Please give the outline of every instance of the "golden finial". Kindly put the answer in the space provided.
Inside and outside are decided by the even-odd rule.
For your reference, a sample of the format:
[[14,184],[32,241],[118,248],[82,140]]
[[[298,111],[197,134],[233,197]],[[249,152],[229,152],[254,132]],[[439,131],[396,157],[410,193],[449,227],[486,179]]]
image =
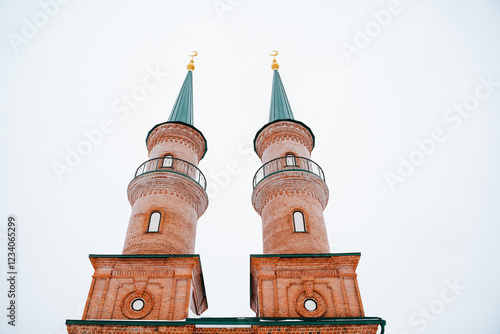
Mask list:
[[271,50],[275,53],[269,55],[272,56],[273,56],[273,60],[272,67],[271,65],[272,70],[276,70],[279,69],[279,65],[276,61],[275,57],[278,55],[278,51],[274,50]]
[[188,55],[191,57],[191,61],[190,62],[187,66],[187,69],[190,71],[194,71],[195,67],[193,58],[199,54],[197,53],[199,52],[195,51],[194,50],[192,55]]

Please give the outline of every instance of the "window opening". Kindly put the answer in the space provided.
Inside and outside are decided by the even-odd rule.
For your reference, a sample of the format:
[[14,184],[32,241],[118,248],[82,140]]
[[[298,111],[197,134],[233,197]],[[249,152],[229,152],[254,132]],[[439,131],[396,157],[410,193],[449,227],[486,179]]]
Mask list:
[[147,232],[159,232],[159,228],[160,224],[161,216],[160,212],[156,211],[150,215],[150,216],[148,228]]
[[294,211],[293,214],[293,218],[294,232],[306,232],[306,229],[304,215],[301,211]]

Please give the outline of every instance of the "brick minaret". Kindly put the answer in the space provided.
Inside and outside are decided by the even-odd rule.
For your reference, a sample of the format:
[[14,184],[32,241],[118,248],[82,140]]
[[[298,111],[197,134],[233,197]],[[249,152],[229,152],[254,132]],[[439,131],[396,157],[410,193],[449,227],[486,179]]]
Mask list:
[[197,166],[206,151],[206,141],[202,133],[193,126],[192,79],[194,64],[191,59],[183,86],[167,122],[156,125],[147,135],[146,142],[150,158],[140,165],[128,187],[128,199],[133,206],[122,255],[89,255],[95,271],[82,320],[107,319],[160,320],[181,320],[188,317],[188,306],[197,314],[201,314],[207,307],[199,256],[194,254],[197,221],[207,208],[208,202],[205,178]]
[[303,123],[295,120],[289,104],[277,68],[274,72],[270,118],[269,123],[259,130],[254,140],[255,150],[261,159],[263,165],[256,173],[253,182],[254,189],[252,197],[253,206],[262,218],[263,230],[263,245],[265,254],[321,253],[329,253],[329,247],[323,212],[328,202],[329,194],[321,167],[311,160],[311,152],[314,146],[314,136],[310,128]]
[[[279,65],[273,60],[273,84],[269,122],[257,132],[254,142],[255,150],[261,159],[263,166],[256,172],[253,182],[254,189],[252,197],[253,206],[262,219],[263,242],[264,254],[251,256],[251,307],[259,317],[364,317],[364,313],[355,271],[360,257],[360,253],[342,254],[331,254],[328,241],[323,212],[328,202],[329,192],[321,167],[310,158],[315,142],[314,136],[310,128],[294,118],[278,71]],[[377,325],[366,325],[366,333],[376,333]]]
[[134,178],[128,186],[128,198],[132,206],[132,212],[125,242],[123,254],[190,254],[194,253],[197,220],[206,210],[208,203],[205,178],[197,166],[206,151],[206,141],[202,133],[193,126],[192,85],[192,71],[189,70],[178,98],[167,122],[159,124],[152,128],[148,134],[146,142],[150,158],[138,168]]

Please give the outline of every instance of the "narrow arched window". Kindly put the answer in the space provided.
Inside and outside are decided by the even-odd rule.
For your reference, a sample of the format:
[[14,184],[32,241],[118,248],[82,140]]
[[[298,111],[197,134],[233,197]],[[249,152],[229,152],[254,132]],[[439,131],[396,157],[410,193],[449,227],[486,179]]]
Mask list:
[[285,156],[286,166],[295,166],[296,164],[296,159],[294,155],[292,154],[288,154]]
[[161,219],[161,213],[157,211],[151,213],[149,220],[148,228],[147,232],[153,233],[158,232],[159,232],[160,223]]
[[305,223],[304,214],[300,211],[294,211],[292,217],[293,218],[294,232],[307,232]]
[[163,159],[163,162],[162,167],[165,167],[169,168],[173,167],[173,165],[174,159],[172,155],[165,155]]

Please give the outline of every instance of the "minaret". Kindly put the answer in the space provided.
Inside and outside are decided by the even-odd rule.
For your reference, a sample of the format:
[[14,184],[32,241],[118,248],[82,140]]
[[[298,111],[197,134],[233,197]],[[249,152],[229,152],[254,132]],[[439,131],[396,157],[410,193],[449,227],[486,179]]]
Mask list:
[[[274,51],[272,64],[273,76],[272,94],[269,121],[257,133],[254,140],[254,147],[263,164],[254,176],[253,185],[252,204],[262,219],[263,247],[263,255],[251,255],[251,307],[258,317],[352,317],[363,318],[364,314],[355,271],[360,257],[360,253],[338,254],[331,254],[329,246],[323,212],[328,202],[329,192],[321,167],[310,158],[315,144],[314,134],[308,126],[295,119],[289,103],[278,71],[279,66],[275,58],[278,52]],[[377,326],[367,325],[365,333],[375,333]]]
[[150,158],[140,165],[128,187],[128,196],[132,210],[122,255],[89,255],[95,271],[82,320],[117,319],[142,320],[181,320],[188,317],[188,306],[198,315],[207,309],[207,304],[199,256],[194,254],[197,221],[207,208],[208,202],[205,177],[197,167],[200,160],[206,153],[207,145],[203,134],[193,126],[193,98],[192,79],[195,66],[192,58],[188,66],[188,71],[183,85],[167,122],[155,125],[147,134],[146,143]]
[[319,253],[329,253],[329,247],[323,212],[328,202],[329,194],[322,169],[318,164],[311,160],[311,152],[314,146],[315,137],[311,129],[302,122],[295,120],[278,71],[279,66],[274,58],[272,66],[273,76],[271,103],[268,123],[257,132],[254,141],[254,149],[261,159],[263,165],[256,173],[253,182],[254,189],[252,197],[252,202],[255,209],[262,217],[264,254]]
[[190,254],[194,253],[197,220],[206,210],[208,203],[208,198],[205,191],[206,181],[202,173],[197,167],[199,162],[206,153],[207,145],[203,134],[193,126],[193,96],[192,79],[194,68],[194,63],[192,59],[188,66],[188,71],[180,92],[167,122],[155,125],[149,132],[146,139],[147,148],[149,153],[149,160],[140,165],[128,187],[128,196],[132,209],[129,226],[122,254]]

